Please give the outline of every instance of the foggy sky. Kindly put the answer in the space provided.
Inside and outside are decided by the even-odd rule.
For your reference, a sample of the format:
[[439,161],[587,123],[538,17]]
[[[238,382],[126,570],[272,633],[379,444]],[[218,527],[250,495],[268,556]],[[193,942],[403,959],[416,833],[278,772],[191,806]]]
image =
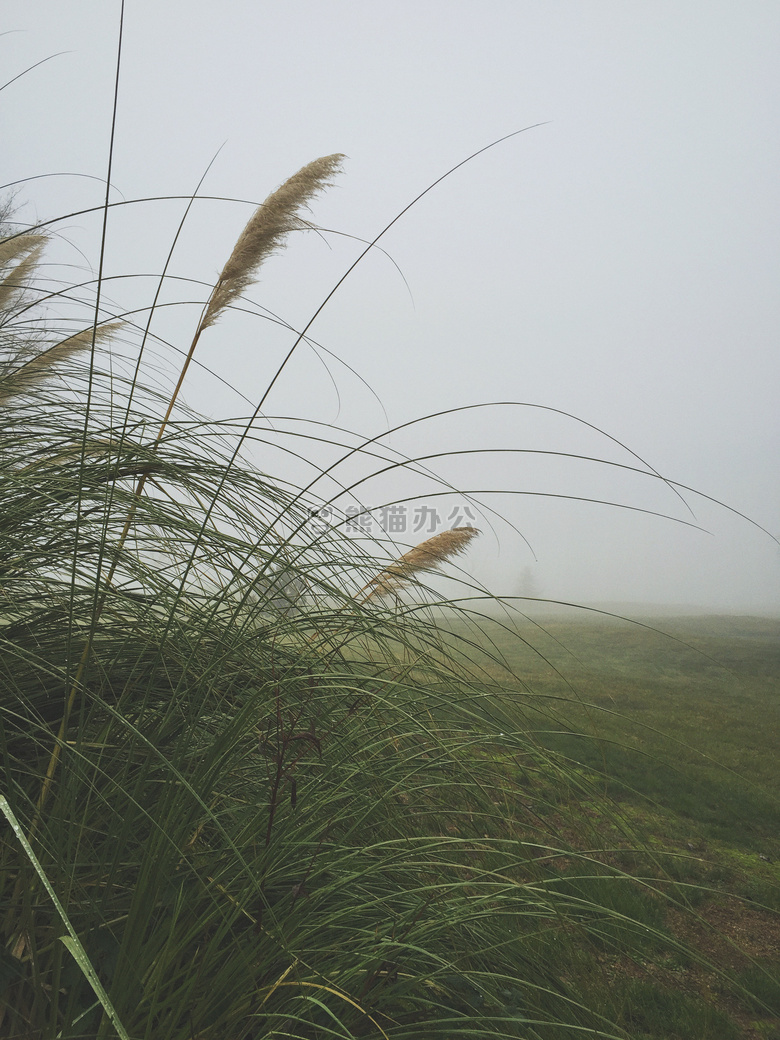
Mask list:
[[[315,202],[312,218],[321,227],[370,240],[428,185],[482,146],[522,128],[535,126],[475,158],[427,194],[379,242],[383,248],[364,259],[311,328],[312,336],[368,382],[385,409],[346,366],[302,347],[267,400],[267,413],[336,424],[368,437],[428,413],[491,400],[543,405],[561,412],[505,405],[425,422],[391,440],[396,449],[415,455],[475,448],[524,450],[429,463],[460,489],[474,489],[510,523],[481,515],[482,537],[462,566],[496,593],[516,594],[529,572],[541,595],[568,600],[687,604],[716,609],[780,611],[780,549],[756,527],[694,494],[623,469],[530,452],[573,453],[639,467],[633,452],[658,474],[720,500],[780,537],[779,188],[780,6],[756,2],[499,0],[289,1],[285,5],[232,0],[219,9],[201,0],[127,0],[112,181],[115,200],[190,193],[220,148],[200,193],[245,201],[197,203],[174,255],[173,274],[213,282],[255,204],[307,161],[337,151],[349,156],[337,185]],[[22,217],[34,222],[102,203],[107,162],[120,7],[116,0],[7,3],[1,47],[5,82],[36,62],[63,51],[0,93],[3,184],[49,172],[92,175],[47,177],[21,185]],[[302,235],[265,266],[250,298],[300,328],[362,249],[354,238]],[[204,337],[197,358],[256,402],[291,342],[289,333],[256,316],[230,315]],[[108,272],[160,272],[185,202],[113,210],[109,225]],[[213,416],[246,415],[248,403],[201,370],[187,383],[187,402]],[[365,505],[425,493],[420,481],[398,471],[362,490]],[[76,216],[58,229],[97,266],[100,221]],[[197,317],[195,305],[162,313],[155,331],[184,345]],[[111,295],[125,308],[148,298],[150,281],[141,287],[112,282]],[[198,295],[182,283],[168,298],[193,301]],[[619,503],[632,509],[576,502],[574,495]],[[62,258],[84,265],[83,257],[63,247]]]

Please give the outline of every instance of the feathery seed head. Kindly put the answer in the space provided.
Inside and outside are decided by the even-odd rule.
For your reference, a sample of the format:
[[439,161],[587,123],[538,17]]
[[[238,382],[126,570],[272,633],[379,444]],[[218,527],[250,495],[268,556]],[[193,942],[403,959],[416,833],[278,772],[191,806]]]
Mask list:
[[10,263],[19,262],[25,255],[35,252],[40,252],[46,241],[46,236],[38,232],[26,232],[5,237],[0,242],[0,267],[7,267]]
[[474,537],[480,533],[477,528],[466,526],[442,532],[414,547],[374,577],[365,588],[370,591],[363,597],[363,603],[374,597],[388,594],[396,591],[412,578],[415,573],[433,570],[446,560],[463,552]]
[[0,324],[4,324],[11,319],[13,309],[24,300],[24,291],[28,285],[30,277],[37,265],[46,242],[46,237],[38,233],[29,232],[12,236],[0,241],[0,307]]
[[253,281],[262,262],[282,245],[284,238],[292,231],[306,226],[298,212],[307,207],[315,195],[330,184],[339,170],[344,156],[340,153],[316,159],[304,167],[273,192],[255,212],[240,235],[229,258],[222,271],[209,300],[199,328],[199,332],[214,324],[222,313]]
[[0,280],[0,312],[8,312],[23,299],[23,292],[27,288],[30,277],[37,266],[43,247],[43,242],[34,246],[10,271],[5,277]]
[[0,377],[0,403],[4,403],[7,398],[36,387],[47,376],[51,374],[58,363],[84,350],[92,348],[93,338],[96,345],[106,339],[121,326],[121,322],[113,322],[94,329],[90,327],[50,347],[31,358],[9,373]]

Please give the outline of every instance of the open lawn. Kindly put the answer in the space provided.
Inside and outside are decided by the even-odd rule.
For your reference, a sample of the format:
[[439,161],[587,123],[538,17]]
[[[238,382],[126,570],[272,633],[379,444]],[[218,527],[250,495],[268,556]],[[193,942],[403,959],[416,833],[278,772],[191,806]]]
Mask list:
[[[660,904],[644,888],[613,884],[616,910],[648,925],[644,947],[629,949],[623,937],[594,950],[592,935],[581,951],[580,978],[593,972],[593,986],[604,987],[603,999],[634,1037],[780,1037],[780,776],[777,768],[780,725],[780,620],[760,617],[676,616],[641,618],[634,623],[585,611],[544,617],[486,619],[478,633],[473,623],[452,623],[450,629],[469,643],[460,650],[478,664],[485,678],[504,687],[510,715],[534,732],[541,748],[563,754],[585,776],[596,770],[604,798],[570,794],[582,804],[583,827],[579,842],[598,832],[605,849],[612,833],[616,850],[610,861],[630,874],[647,872],[647,861],[624,850],[627,830],[657,854],[657,882],[668,896],[670,889],[688,911]],[[585,873],[569,860],[555,864],[574,891],[610,883],[603,879],[567,881],[565,875]],[[529,785],[529,770],[507,754],[507,775],[515,774],[519,796]],[[655,929],[690,948],[677,956],[651,938]],[[549,785],[549,818],[567,801],[561,790]],[[739,993],[740,983],[753,991],[753,999]],[[610,799],[615,803],[614,815],[603,812]]]

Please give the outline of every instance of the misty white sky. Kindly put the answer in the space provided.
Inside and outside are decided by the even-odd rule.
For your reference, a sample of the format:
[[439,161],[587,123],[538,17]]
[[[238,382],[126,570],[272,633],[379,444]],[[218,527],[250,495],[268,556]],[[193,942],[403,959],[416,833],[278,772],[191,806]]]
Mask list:
[[[311,328],[311,336],[366,379],[386,410],[346,367],[301,348],[268,399],[266,412],[338,424],[368,437],[435,410],[494,401],[535,403],[570,413],[615,437],[659,473],[731,505],[780,537],[780,118],[780,5],[756,1],[484,0],[287,0],[285,4],[240,0],[127,0],[113,170],[114,200],[189,194],[221,146],[200,193],[258,202],[307,161],[337,151],[349,156],[337,185],[315,203],[312,219],[323,227],[370,240],[423,189],[478,148],[521,128],[542,123],[480,155],[426,195],[380,242],[393,261],[377,251],[361,263]],[[504,405],[424,423],[391,442],[411,455],[476,448],[526,449],[526,453],[473,456],[432,465],[460,488],[537,493],[480,497],[519,529],[535,551],[498,520],[469,553],[463,567],[496,592],[513,594],[526,567],[541,595],[589,603],[610,600],[780,611],[780,549],[753,526],[685,491],[692,513],[662,482],[618,469],[528,453],[527,449],[574,453],[639,466],[628,450],[561,414]],[[4,5],[3,83],[49,55],[57,55],[1,92],[2,183],[54,173],[21,186],[22,218],[34,222],[99,204],[103,200],[120,11],[119,0],[28,0]],[[360,251],[346,236],[300,236],[266,266],[250,298],[301,327]],[[200,342],[198,359],[256,403],[291,341],[289,334],[257,316],[229,315]],[[165,202],[114,210],[108,225],[107,272],[160,273],[185,202]],[[213,282],[252,209],[248,203],[198,202],[173,257],[172,274]],[[196,372],[186,390],[189,403],[213,416],[246,415],[248,404],[205,372]],[[424,492],[419,481],[399,472],[362,490],[365,506]],[[76,216],[58,228],[97,267],[100,221]],[[154,330],[185,347],[198,314],[195,305],[162,312]],[[707,532],[635,511],[544,497],[539,492],[614,501],[701,525]],[[125,308],[149,299],[148,283],[111,282],[111,295]],[[201,300],[207,291],[178,282],[165,299]],[[72,249],[62,255],[83,267],[85,258]],[[442,500],[447,511],[466,499]]]

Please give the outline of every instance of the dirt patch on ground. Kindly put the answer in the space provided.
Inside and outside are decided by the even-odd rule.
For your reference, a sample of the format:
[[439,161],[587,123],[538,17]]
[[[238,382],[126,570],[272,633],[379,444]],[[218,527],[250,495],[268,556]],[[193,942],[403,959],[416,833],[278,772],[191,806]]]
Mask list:
[[[634,979],[653,983],[662,989],[673,989],[701,998],[734,1021],[744,1040],[764,1040],[780,1038],[780,1018],[750,1008],[721,974],[732,977],[749,967],[752,961],[780,960],[780,916],[753,908],[735,898],[723,896],[698,909],[695,915],[688,911],[670,909],[666,916],[667,928],[689,953],[682,962],[676,957],[652,957],[645,960],[624,956],[616,958],[597,956],[608,976],[614,979]],[[700,957],[707,963],[699,963],[693,957]]]
[[671,909],[667,915],[667,924],[671,932],[692,951],[702,956],[711,965],[694,963],[685,972],[686,982],[728,1015],[738,1024],[746,1040],[764,1040],[768,1036],[780,1036],[780,1018],[749,1009],[717,971],[733,976],[749,967],[752,961],[780,960],[780,916],[751,906],[733,897],[722,896],[697,909],[696,914]]
[[675,935],[724,970],[738,971],[747,966],[751,959],[771,958],[780,960],[780,916],[770,912],[751,907],[744,902],[732,897],[723,896],[698,909],[695,913],[671,910],[667,914],[668,927]]

